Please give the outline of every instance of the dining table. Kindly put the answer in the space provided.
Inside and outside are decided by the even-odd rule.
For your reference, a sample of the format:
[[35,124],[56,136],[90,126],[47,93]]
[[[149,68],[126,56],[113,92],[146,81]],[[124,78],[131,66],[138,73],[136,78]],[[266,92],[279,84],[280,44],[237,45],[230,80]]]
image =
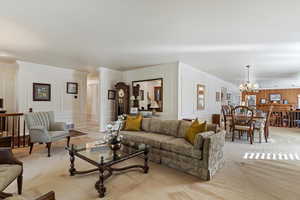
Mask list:
[[[264,134],[264,130],[266,118],[266,115],[262,113],[255,113],[253,116],[253,120],[255,124],[255,128],[259,133],[260,135]],[[244,114],[236,114],[234,115],[237,120],[249,119],[251,116]],[[227,114],[225,115],[227,119],[231,120],[232,118],[232,114]]]

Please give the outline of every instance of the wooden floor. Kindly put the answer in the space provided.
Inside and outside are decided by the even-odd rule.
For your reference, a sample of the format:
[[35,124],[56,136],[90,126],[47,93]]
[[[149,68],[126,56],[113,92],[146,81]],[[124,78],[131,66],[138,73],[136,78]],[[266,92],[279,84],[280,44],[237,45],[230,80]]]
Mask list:
[[[259,144],[257,138],[255,144],[251,145],[244,141],[237,140],[232,143],[229,139],[226,143],[225,150],[226,164],[224,168],[217,173],[213,180],[206,182],[200,180],[194,177],[164,166],[151,163],[149,174],[144,174],[137,171],[116,175],[107,180],[107,196],[103,199],[124,200],[222,200],[276,200],[280,199],[285,200],[300,200],[300,161],[295,160],[272,160],[250,159],[243,159],[245,153],[298,153],[300,156],[300,129],[276,128],[271,128],[271,137],[269,144],[263,143]],[[28,155],[28,149],[20,149],[15,152],[17,156],[24,162],[24,197],[35,197],[52,190],[56,191],[57,200],[88,200],[98,199],[94,184],[97,180],[97,173],[86,175],[72,177],[68,176],[69,158],[67,153],[64,149],[65,141],[53,144],[53,155],[50,159],[46,157],[46,148],[42,145],[38,145],[31,156]],[[89,132],[89,136],[82,136],[72,139],[72,143],[77,143],[91,141],[102,136],[102,134],[97,132],[97,128],[84,129]],[[89,165],[79,160],[75,160],[75,165],[79,163],[81,169],[89,169]],[[15,183],[6,190],[16,192],[16,185]],[[128,162],[142,162],[139,158]]]

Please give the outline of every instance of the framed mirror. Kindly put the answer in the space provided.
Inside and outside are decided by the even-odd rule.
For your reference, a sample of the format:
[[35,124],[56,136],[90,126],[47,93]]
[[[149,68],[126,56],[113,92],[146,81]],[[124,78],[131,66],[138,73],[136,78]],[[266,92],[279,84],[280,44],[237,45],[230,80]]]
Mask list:
[[154,79],[135,81],[132,82],[132,95],[130,99],[131,99],[132,103],[132,107],[136,107],[141,111],[152,111],[154,110],[158,112],[163,112],[163,79],[161,78],[157,78],[159,79]]

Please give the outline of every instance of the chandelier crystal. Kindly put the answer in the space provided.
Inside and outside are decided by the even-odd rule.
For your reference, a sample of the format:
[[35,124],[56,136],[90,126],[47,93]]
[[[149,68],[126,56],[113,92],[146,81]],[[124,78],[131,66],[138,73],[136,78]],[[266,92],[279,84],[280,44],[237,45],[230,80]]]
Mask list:
[[241,92],[258,92],[259,86],[257,83],[252,83],[250,80],[250,65],[248,65],[246,66],[247,74],[247,80],[246,82],[241,84],[240,87],[239,86]]

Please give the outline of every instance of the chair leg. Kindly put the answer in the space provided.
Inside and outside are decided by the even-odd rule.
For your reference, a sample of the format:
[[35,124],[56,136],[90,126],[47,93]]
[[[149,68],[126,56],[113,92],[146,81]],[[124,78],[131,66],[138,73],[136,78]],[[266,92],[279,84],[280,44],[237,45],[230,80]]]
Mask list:
[[70,141],[70,136],[67,136],[67,147],[69,147]]
[[23,177],[22,173],[19,177],[18,175],[17,181],[18,187],[18,194],[21,195],[22,193],[23,178]]
[[232,133],[232,143],[234,141],[235,135],[235,130],[233,130]]
[[259,132],[259,143],[263,142],[262,141],[262,135],[260,130]]
[[48,150],[48,157],[52,156],[50,154],[51,146],[51,142],[47,143],[46,143]]
[[248,134],[250,135],[250,144],[253,144],[253,140],[255,139],[253,139],[254,135],[253,137],[253,131],[249,130]]
[[264,129],[264,135],[266,144],[268,141],[268,128],[266,126]]
[[29,154],[31,154],[33,149],[34,143],[30,143],[30,149]]

